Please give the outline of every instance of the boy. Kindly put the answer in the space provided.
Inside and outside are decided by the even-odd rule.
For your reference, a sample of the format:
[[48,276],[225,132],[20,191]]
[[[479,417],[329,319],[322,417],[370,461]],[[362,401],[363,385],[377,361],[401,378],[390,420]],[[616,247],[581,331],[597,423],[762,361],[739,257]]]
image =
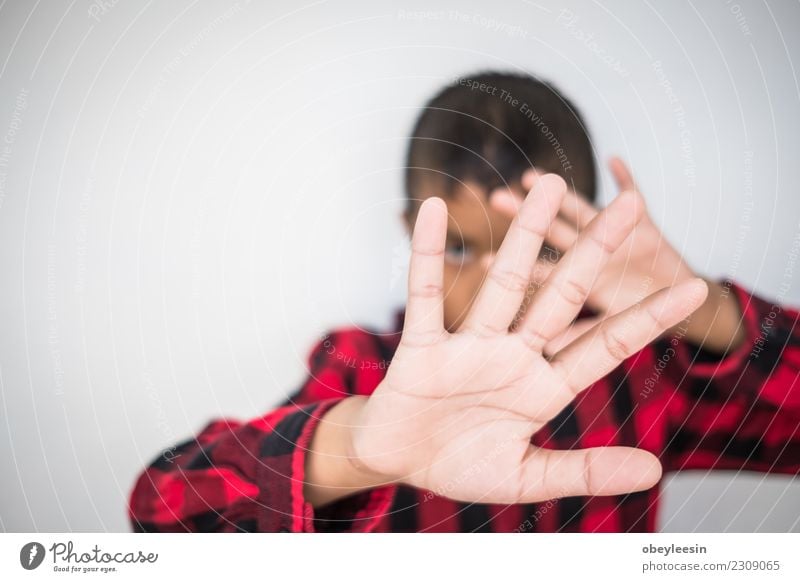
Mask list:
[[800,469],[800,335],[793,329],[799,313],[777,309],[731,282],[702,282],[660,235],[621,160],[610,164],[622,193],[601,213],[592,208],[597,183],[590,141],[578,112],[554,88],[527,75],[486,73],[448,85],[426,105],[414,129],[408,153],[406,223],[413,230],[408,302],[390,335],[348,327],[328,334],[311,349],[307,381],[281,407],[247,423],[225,420],[210,422],[196,438],[179,444],[170,459],[157,458],[138,479],[130,499],[130,518],[138,531],[655,531],[661,471],[715,468],[797,474]]

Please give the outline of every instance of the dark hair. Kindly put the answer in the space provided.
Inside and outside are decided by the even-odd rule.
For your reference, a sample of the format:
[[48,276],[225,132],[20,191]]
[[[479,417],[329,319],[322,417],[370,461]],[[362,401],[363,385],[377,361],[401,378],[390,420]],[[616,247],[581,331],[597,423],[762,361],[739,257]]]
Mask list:
[[414,215],[422,187],[438,187],[444,195],[449,196],[456,182],[470,179],[476,181],[489,191],[501,185],[519,184],[523,172],[533,166],[562,176],[573,189],[593,202],[596,194],[596,169],[588,131],[577,109],[551,85],[526,74],[491,72],[483,72],[467,77],[461,77],[443,89],[425,104],[412,132],[407,157],[405,180],[408,215]]

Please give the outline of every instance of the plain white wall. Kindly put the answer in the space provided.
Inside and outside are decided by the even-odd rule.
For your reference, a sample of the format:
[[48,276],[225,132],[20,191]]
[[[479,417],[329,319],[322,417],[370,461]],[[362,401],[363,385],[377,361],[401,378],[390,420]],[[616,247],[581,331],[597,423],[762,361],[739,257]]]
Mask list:
[[[192,434],[213,416],[256,417],[299,384],[310,344],[328,328],[350,324],[385,326],[404,296],[407,246],[399,220],[404,139],[423,100],[452,78],[484,67],[529,71],[555,82],[586,113],[601,160],[615,152],[630,160],[658,223],[698,271],[713,276],[729,275],[768,298],[800,304],[800,289],[789,265],[800,234],[800,118],[798,111],[799,4],[751,1],[677,2],[295,2],[7,2],[0,5],[0,390],[2,396],[0,530],[128,530],[124,504],[137,472],[159,452]],[[661,521],[665,530],[800,530],[800,487],[785,477],[684,474],[669,481]],[[609,175],[603,173],[604,201],[614,194]]]

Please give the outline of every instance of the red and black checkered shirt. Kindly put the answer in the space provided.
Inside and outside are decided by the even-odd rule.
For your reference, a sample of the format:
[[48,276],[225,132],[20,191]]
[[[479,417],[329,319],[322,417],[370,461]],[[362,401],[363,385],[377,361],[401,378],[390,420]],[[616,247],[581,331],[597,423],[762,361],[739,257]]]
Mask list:
[[[402,486],[387,486],[356,494],[315,510],[303,495],[304,468],[308,444],[321,416],[344,397],[371,394],[382,379],[401,335],[404,311],[397,312],[394,332],[380,334],[353,327],[332,331],[317,342],[308,358],[309,374],[299,389],[282,406],[246,423],[222,418],[209,423],[197,436],[177,445],[168,456],[160,456],[140,475],[130,496],[129,515],[135,531],[313,532],[318,531],[546,532],[561,531],[586,532],[655,531],[660,489],[658,485],[646,491],[618,496],[570,497],[529,504],[505,505],[456,502],[428,491]],[[754,296],[730,281],[723,281],[742,309],[747,338],[744,344],[720,359],[682,340],[679,333],[663,336],[587,389],[530,440],[539,447],[565,449],[617,445],[645,448],[659,457],[666,472],[690,469],[800,474],[800,333],[797,329],[799,311],[779,307]]]

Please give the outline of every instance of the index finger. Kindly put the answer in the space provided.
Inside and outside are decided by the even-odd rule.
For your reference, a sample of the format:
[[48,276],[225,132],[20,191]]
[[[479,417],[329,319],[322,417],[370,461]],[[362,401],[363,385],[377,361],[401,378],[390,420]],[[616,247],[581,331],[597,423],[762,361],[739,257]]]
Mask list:
[[[559,213],[565,218],[581,229],[586,227],[597,214],[599,212],[592,205],[579,194],[570,188],[568,188],[560,209]],[[534,169],[529,169],[523,174],[522,179],[523,187],[531,187],[541,175],[541,174]]]

